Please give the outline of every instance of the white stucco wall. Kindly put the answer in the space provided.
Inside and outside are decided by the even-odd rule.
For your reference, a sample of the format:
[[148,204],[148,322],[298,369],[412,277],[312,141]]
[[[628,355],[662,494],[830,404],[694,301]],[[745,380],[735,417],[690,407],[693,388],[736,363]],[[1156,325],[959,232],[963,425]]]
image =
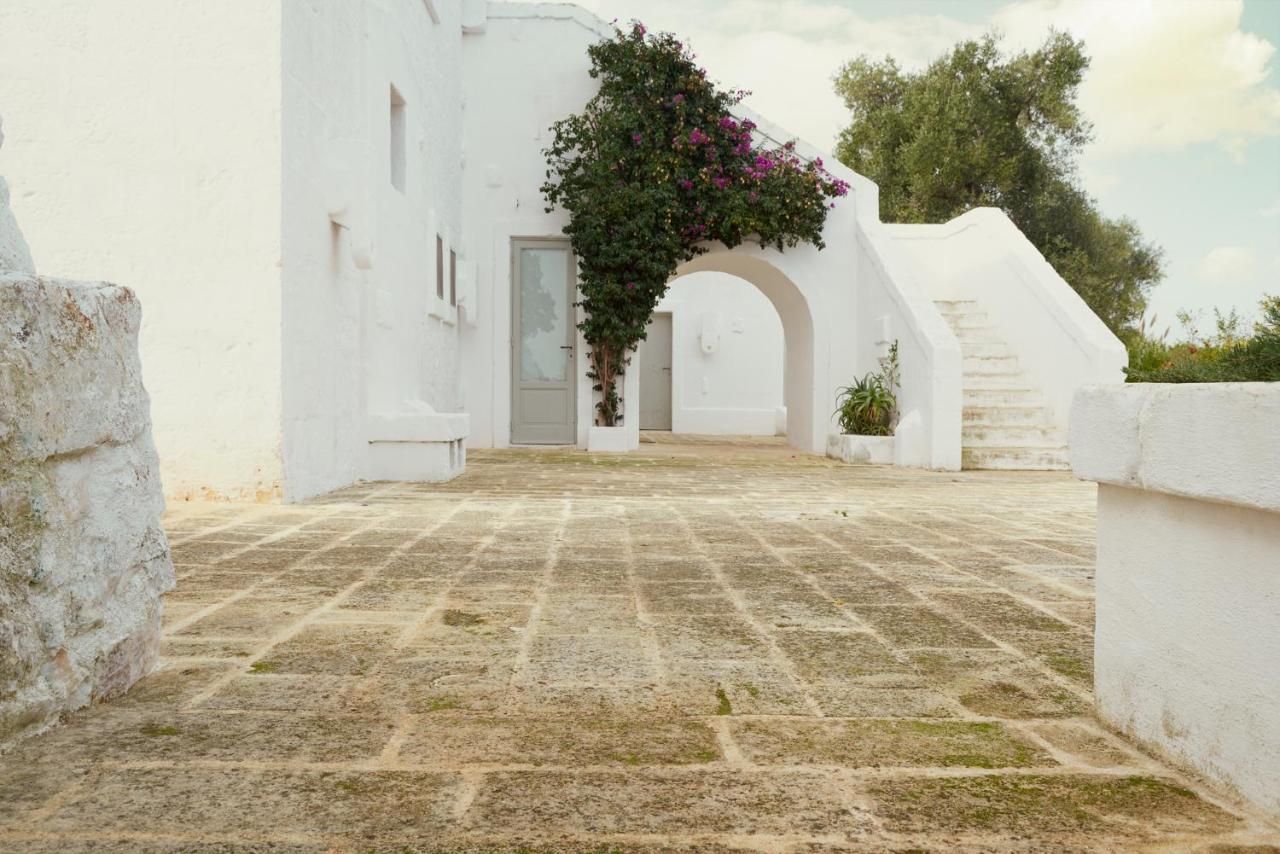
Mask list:
[[[962,358],[958,341],[928,296],[927,283],[908,262],[878,219],[878,188],[862,178],[855,191],[862,210],[857,224],[857,317],[859,331],[856,376],[874,369],[893,341],[898,341],[901,378],[898,405],[900,416],[895,445],[895,459],[898,464],[957,471],[961,466]],[[852,383],[854,375],[846,375],[840,385]]]
[[[336,3],[284,0],[283,71],[283,444],[287,500],[328,491],[368,475],[367,418],[406,413],[417,400],[440,413],[458,412],[462,406],[458,366],[457,311],[448,304],[449,250],[465,263],[461,223],[461,3],[436,2],[437,23],[421,0],[370,0]],[[403,190],[391,181],[391,87],[404,102],[405,169]],[[435,234],[444,237],[445,301],[436,299]],[[373,264],[359,270],[356,259],[364,252]]]
[[280,4],[264,0],[6,0],[0,4],[0,99],[6,118],[5,172],[38,268],[51,274],[113,281],[132,288],[146,307],[139,346],[152,400],[152,417],[166,491],[173,496],[275,497],[281,483],[281,314]]
[[[8,162],[15,199],[40,267],[60,274],[105,276],[135,288],[147,306],[140,347],[155,401],[152,417],[169,495],[296,500],[346,484],[366,474],[368,414],[396,413],[406,402],[452,413],[462,408],[455,309],[435,300],[435,233],[443,235],[446,264],[451,247],[463,266],[461,183],[461,2],[424,3],[420,0],[240,0],[214,5],[194,0],[16,0],[0,4],[0,29],[13,44],[0,53],[0,98],[10,116]],[[394,85],[405,101],[406,171],[403,192],[390,182],[390,88]],[[362,271],[354,261],[363,254],[374,263]]]
[[1099,482],[1095,691],[1101,717],[1127,734],[1230,787],[1272,814],[1280,814],[1280,569],[1280,384],[1133,385],[1085,388],[1077,396],[1071,411],[1070,450],[1075,474]]
[[[561,236],[566,219],[562,211],[547,213],[540,189],[547,165],[541,151],[550,143],[549,127],[556,120],[580,109],[596,88],[588,73],[587,47],[600,39],[600,22],[580,8],[562,4],[526,4],[490,2],[487,18],[463,39],[464,134],[463,215],[476,264],[477,325],[466,329],[459,349],[466,409],[471,415],[471,435],[467,443],[474,447],[506,447],[510,444],[511,238]],[[576,401],[578,445],[586,446],[586,432],[593,420],[591,384],[580,374]],[[585,346],[579,335],[575,363],[585,365]]]
[[[718,273],[699,273],[675,279],[656,311],[672,314],[672,430],[679,433],[734,435],[775,435],[779,426],[779,410],[783,405],[784,346],[782,322],[769,299],[750,283]],[[704,330],[714,339],[714,351],[705,352],[701,343]]]

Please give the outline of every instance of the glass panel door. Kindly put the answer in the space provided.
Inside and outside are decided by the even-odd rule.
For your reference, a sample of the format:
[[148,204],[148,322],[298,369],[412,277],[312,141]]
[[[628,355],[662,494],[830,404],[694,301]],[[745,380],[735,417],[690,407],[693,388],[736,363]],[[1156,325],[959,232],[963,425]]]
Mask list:
[[576,266],[567,241],[556,239],[520,239],[513,242],[512,257],[512,442],[518,444],[573,444],[576,439],[575,405],[576,375],[574,371]]

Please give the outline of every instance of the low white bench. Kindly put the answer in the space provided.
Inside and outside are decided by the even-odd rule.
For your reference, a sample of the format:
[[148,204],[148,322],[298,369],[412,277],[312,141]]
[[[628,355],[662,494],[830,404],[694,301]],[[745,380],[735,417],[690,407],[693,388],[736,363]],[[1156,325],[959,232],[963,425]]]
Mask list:
[[469,415],[464,413],[438,413],[428,410],[372,415],[367,420],[368,451],[367,479],[419,482],[441,482],[451,480],[464,472],[466,460],[465,440],[469,433]]

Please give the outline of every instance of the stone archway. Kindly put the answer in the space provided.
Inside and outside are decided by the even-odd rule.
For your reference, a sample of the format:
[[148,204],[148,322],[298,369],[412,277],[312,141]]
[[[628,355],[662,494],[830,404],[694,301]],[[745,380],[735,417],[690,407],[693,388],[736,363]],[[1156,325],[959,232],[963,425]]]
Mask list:
[[834,389],[827,389],[827,342],[816,326],[813,294],[808,294],[786,271],[785,254],[752,246],[742,246],[731,251],[719,246],[677,269],[677,276],[706,271],[725,273],[752,284],[771,301],[782,323],[784,342],[783,395],[787,413],[787,433],[789,445],[813,453],[824,453],[830,418],[823,404],[824,399],[834,399]]

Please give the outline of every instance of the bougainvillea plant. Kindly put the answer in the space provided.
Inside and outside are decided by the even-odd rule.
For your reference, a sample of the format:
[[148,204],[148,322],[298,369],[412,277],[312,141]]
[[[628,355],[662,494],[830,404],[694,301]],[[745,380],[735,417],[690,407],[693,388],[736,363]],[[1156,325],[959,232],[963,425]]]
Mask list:
[[735,117],[733,109],[748,93],[721,91],[697,65],[689,49],[669,33],[648,34],[642,24],[638,23],[589,48],[591,75],[601,86],[582,112],[554,123],[543,192],[550,212],[558,205],[570,215],[565,231],[577,256],[583,320],[578,325],[590,349],[589,375],[598,394],[598,424],[614,427],[621,417],[617,383],[677,268],[717,241],[731,248],[749,239],[781,250],[804,241],[822,247],[821,232],[835,197],[846,195],[849,185],[826,172],[820,159],[809,160],[796,153],[794,143],[765,144],[752,121]]

